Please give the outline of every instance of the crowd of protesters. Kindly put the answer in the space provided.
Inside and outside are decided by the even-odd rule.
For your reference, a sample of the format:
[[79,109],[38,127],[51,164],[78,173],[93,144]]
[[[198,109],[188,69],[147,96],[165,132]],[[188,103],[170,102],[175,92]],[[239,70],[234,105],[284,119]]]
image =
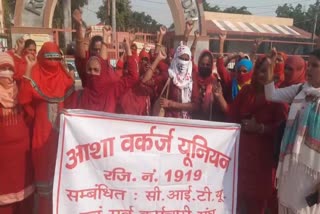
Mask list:
[[[147,51],[145,47],[138,53],[137,46],[131,38],[124,39],[125,51],[114,69],[109,61],[107,48],[111,31],[111,27],[104,27],[102,36],[90,37],[88,33],[83,34],[83,21],[80,12],[76,10],[73,15],[76,29],[76,41],[75,64],[82,83],[82,90],[74,90],[75,76],[64,62],[63,54],[58,45],[52,42],[46,42],[37,53],[35,41],[19,39],[15,49],[0,54],[0,169],[2,173],[0,177],[0,214],[52,213],[52,188],[59,132],[59,114],[62,109],[81,109],[121,114],[164,117],[237,123],[241,124],[238,182],[238,214],[245,214],[315,214],[320,213],[320,131],[320,113],[319,109],[320,85],[320,49],[314,49],[307,62],[299,56],[289,56],[272,48],[269,53],[257,55],[257,50],[260,44],[258,40],[253,44],[252,52],[248,54],[241,53],[224,57],[223,50],[226,34],[220,35],[220,56],[214,56],[210,50],[203,50],[195,63],[195,55],[199,33],[195,32],[193,43],[191,47],[186,46],[193,27],[193,22],[186,22],[185,39],[174,49],[165,49],[163,43],[166,27],[160,27],[154,49]],[[228,69],[228,65],[232,59],[235,63],[234,69]]]

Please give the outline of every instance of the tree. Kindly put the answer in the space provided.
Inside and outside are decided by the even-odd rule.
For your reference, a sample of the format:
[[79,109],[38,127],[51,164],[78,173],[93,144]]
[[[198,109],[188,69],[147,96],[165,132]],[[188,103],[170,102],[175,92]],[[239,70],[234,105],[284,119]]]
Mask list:
[[14,12],[15,8],[16,0],[3,0],[3,4],[4,18],[4,24],[7,28],[11,27],[12,23],[12,20],[14,16]]
[[233,6],[228,8],[227,8],[222,12],[227,13],[241,14],[252,15],[252,13],[247,10],[247,7],[243,6],[239,8],[237,8]]
[[251,15],[252,13],[247,10],[247,7],[243,6],[239,8],[232,6],[234,7],[231,7],[227,8],[223,10],[222,11],[220,7],[216,5],[217,6],[212,6],[205,0],[203,0],[203,5],[204,11],[215,12],[229,13],[242,14],[246,14]]
[[[315,14],[319,12],[319,7],[318,3],[316,3],[312,5],[309,5],[309,7],[306,11],[301,4],[296,5],[295,7],[291,4],[285,4],[281,6],[279,6],[276,10],[277,17],[292,18],[294,21],[294,26],[295,26],[304,30],[312,33],[313,31]],[[316,31],[316,34],[319,35],[320,31],[319,18]]]
[[[143,12],[140,12],[132,11],[131,5],[131,1],[129,0],[124,0],[120,1],[116,1],[116,12],[117,30],[119,31],[123,30],[126,31],[133,28],[137,30],[140,30],[146,32],[154,32],[159,29],[160,24],[149,15]],[[109,15],[107,11],[110,11],[110,4],[106,1],[105,0],[102,6],[100,6],[98,13],[97,11],[97,16],[100,20],[103,23],[107,24],[111,24],[111,12]]]
[[[129,25],[129,20],[132,12],[131,9],[131,2],[128,0],[124,0],[120,1],[116,1],[116,14],[117,30],[123,29],[127,29]],[[110,9],[111,3],[108,4],[108,0],[105,1],[104,1],[103,5],[99,7],[99,9],[97,13],[97,17],[99,18],[102,23],[111,25],[112,21],[111,18],[113,13],[107,14],[107,11],[111,11],[111,7]]]
[[133,12],[130,19],[130,26],[131,28],[135,28],[142,31],[147,32],[156,32],[159,28],[161,25],[149,15],[144,13],[145,12]]
[[221,12],[221,10],[219,6],[215,6],[213,7],[205,0],[203,0],[203,5],[204,11],[217,12]]

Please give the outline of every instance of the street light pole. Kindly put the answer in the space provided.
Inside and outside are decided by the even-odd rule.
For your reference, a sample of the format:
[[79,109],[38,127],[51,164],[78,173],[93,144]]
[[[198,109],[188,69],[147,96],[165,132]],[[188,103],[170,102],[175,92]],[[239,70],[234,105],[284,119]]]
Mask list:
[[112,37],[112,42],[115,42],[116,38],[116,0],[112,0],[112,30],[113,28]]
[[316,8],[314,22],[313,31],[312,38],[313,44],[316,36],[317,23],[318,21],[319,3],[320,3],[319,0],[317,0],[316,4]]

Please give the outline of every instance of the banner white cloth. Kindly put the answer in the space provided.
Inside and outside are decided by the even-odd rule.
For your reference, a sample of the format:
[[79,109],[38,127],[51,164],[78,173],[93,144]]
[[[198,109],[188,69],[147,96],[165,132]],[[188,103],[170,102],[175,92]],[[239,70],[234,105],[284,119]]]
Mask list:
[[236,214],[238,150],[240,126],[236,124],[217,123],[201,121],[151,117],[145,117],[109,114],[78,110],[71,110],[63,113],[61,117],[60,135],[56,165],[53,196],[54,214],[129,214],[133,213],[152,214]]

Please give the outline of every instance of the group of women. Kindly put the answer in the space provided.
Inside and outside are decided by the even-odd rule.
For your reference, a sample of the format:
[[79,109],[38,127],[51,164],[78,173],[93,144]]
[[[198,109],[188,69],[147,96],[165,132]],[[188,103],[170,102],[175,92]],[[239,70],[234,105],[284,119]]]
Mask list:
[[[111,29],[107,27],[103,29],[103,36],[90,38],[81,34],[82,24],[81,15],[76,11],[73,15],[77,31],[76,65],[84,88],[75,92],[73,76],[63,62],[63,54],[57,45],[51,41],[44,44],[35,56],[35,43],[30,40],[24,41],[20,38],[15,52],[0,53],[0,169],[3,174],[0,178],[0,214],[36,213],[45,214],[52,214],[52,188],[59,129],[59,114],[63,108],[72,109],[79,109],[147,116],[157,116],[214,121],[234,122],[242,125],[240,138],[238,196],[238,213],[257,214],[269,213],[291,214],[320,213],[320,206],[317,199],[313,204],[308,198],[318,192],[320,180],[319,173],[320,152],[319,147],[320,137],[316,129],[320,126],[318,106],[320,94],[320,49],[311,53],[308,64],[299,56],[287,56],[274,50],[270,54],[262,55],[257,58],[242,54],[231,56],[237,61],[232,72],[227,69],[228,60],[221,55],[215,59],[209,50],[202,51],[197,64],[193,61],[198,36],[195,32],[195,39],[191,48],[185,45],[192,29],[192,23],[186,23],[185,40],[173,51],[164,51],[162,44],[166,29],[161,27],[157,38],[155,50],[148,52],[144,49],[138,54],[134,43],[129,38],[124,41],[125,52],[114,70],[108,62],[107,47]],[[221,34],[219,43],[222,47],[226,36]],[[283,124],[286,124],[283,133],[279,132]]]

